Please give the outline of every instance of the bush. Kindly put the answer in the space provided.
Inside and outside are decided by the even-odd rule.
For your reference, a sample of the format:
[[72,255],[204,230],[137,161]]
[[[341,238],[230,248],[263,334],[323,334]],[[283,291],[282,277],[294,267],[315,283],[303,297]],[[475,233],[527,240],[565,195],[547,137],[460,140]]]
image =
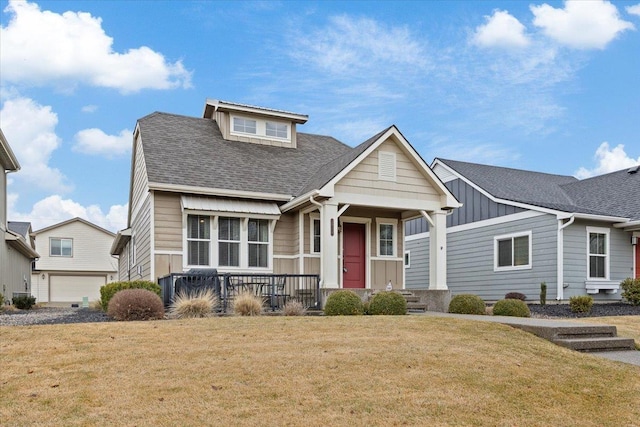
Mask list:
[[243,316],[259,316],[262,312],[262,306],[263,302],[261,298],[250,292],[244,292],[234,298],[233,305],[233,309],[234,313]]
[[460,294],[453,297],[449,305],[448,311],[449,313],[464,314],[471,314],[484,315],[486,312],[486,305],[480,297],[470,294]]
[[286,316],[303,316],[306,314],[306,310],[302,302],[295,300],[290,300],[284,305],[283,310],[283,314]]
[[0,294],[0,311],[2,311],[4,307],[4,303],[5,301],[4,296],[1,292]]
[[627,278],[621,282],[621,288],[623,289],[622,296],[625,299],[631,304],[635,306],[640,305],[640,278],[633,279],[631,278]]
[[547,286],[546,282],[541,282],[540,287],[540,303],[542,306],[546,305],[547,287]]
[[108,306],[111,299],[117,292],[127,289],[145,289],[153,292],[159,296],[161,295],[161,289],[158,284],[150,281],[144,281],[140,280],[138,281],[131,281],[113,282],[103,286],[100,289],[100,293],[101,297],[100,302],[101,306],[104,311],[108,311]]
[[383,291],[375,294],[369,304],[368,310],[368,314],[375,315],[405,315],[407,312],[407,303],[405,298],[399,293],[391,291]]
[[27,310],[31,309],[33,305],[35,305],[36,298],[30,295],[20,295],[22,296],[17,296],[12,298],[12,303],[15,307],[19,309],[23,309]]
[[504,299],[497,302],[493,307],[493,315],[500,316],[525,317],[530,317],[531,314],[528,306],[520,299]]
[[169,309],[169,313],[172,317],[179,318],[199,318],[208,317],[215,310],[219,307],[219,297],[210,289],[203,289],[194,293],[186,294],[179,293],[174,299]]
[[506,294],[505,295],[504,299],[515,299],[523,301],[527,300],[526,299],[526,295],[522,293],[518,292],[510,292]]
[[116,320],[123,321],[148,320],[162,319],[164,316],[164,306],[160,297],[155,293],[146,289],[134,288],[132,289],[125,289],[118,292],[110,299],[107,311],[108,315]]
[[331,293],[328,297],[325,304],[324,311],[325,315],[333,316],[338,315],[360,315],[364,314],[364,306],[362,301],[358,295],[355,292],[347,290],[339,290]]
[[571,311],[575,313],[589,313],[593,305],[593,298],[590,296],[574,296],[570,298],[569,304]]

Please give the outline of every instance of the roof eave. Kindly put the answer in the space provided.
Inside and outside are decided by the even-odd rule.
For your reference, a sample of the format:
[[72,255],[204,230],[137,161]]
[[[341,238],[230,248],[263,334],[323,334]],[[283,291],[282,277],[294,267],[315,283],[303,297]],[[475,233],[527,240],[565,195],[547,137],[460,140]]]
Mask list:
[[41,256],[32,248],[17,234],[10,231],[6,231],[5,234],[5,241],[23,255],[31,259],[36,259]]
[[4,170],[11,172],[17,172],[21,167],[6,138],[0,128],[0,160],[3,164]]
[[110,255],[121,255],[122,251],[131,238],[132,232],[130,227],[126,229],[122,230],[117,233],[115,238],[110,249]]
[[257,192],[225,189],[221,188],[199,187],[186,185],[149,182],[148,185],[149,190],[154,191],[162,191],[178,193],[185,193],[203,195],[225,197],[229,197],[264,200],[269,200],[283,202],[288,202],[292,200],[293,196],[288,194],[270,193]]

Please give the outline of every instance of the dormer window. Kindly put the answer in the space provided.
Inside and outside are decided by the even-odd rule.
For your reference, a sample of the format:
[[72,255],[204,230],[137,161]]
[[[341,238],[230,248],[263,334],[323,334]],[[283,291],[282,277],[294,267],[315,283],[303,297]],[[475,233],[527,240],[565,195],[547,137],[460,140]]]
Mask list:
[[266,124],[266,136],[274,137],[279,138],[288,139],[288,125],[280,123],[271,122],[267,121]]
[[256,120],[249,119],[238,117],[233,117],[233,128],[234,132],[253,134],[256,134],[257,131]]

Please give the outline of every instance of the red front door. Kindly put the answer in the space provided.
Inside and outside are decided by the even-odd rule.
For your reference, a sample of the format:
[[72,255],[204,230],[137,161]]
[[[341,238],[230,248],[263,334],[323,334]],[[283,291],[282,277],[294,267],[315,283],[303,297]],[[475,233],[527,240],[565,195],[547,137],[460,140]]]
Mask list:
[[635,245],[635,278],[640,278],[640,241],[639,243]]
[[347,223],[343,223],[343,288],[365,288],[365,266],[366,256],[365,245],[366,239],[365,228],[365,224]]

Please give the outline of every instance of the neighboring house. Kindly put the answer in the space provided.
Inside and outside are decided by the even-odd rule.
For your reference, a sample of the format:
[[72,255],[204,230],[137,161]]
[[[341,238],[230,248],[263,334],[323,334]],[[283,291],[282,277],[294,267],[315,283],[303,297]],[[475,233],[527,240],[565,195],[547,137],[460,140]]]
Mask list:
[[91,301],[98,300],[100,287],[117,279],[117,260],[110,255],[110,248],[114,240],[115,234],[81,218],[75,218],[38,230],[34,232],[36,247],[40,255],[32,273],[32,293],[39,302],[62,303],[81,303],[86,296]]
[[128,228],[119,232],[112,248],[112,254],[119,255],[119,275],[121,280],[145,279],[150,280],[175,272],[183,272],[195,267],[212,267],[221,272],[289,273],[319,274],[323,288],[384,288],[390,280],[395,288],[403,287],[404,221],[423,215],[434,224],[435,242],[440,248],[431,252],[433,269],[429,284],[432,289],[446,289],[446,258],[445,219],[447,212],[460,205],[395,126],[390,126],[353,149],[332,137],[299,132],[299,126],[308,121],[306,115],[221,101],[207,100],[202,119],[156,112],[139,120],[134,130],[129,201]]
[[[621,298],[619,284],[626,277],[640,277],[640,166],[583,180],[569,176],[555,175],[441,159],[435,159],[432,165],[434,171],[464,206],[454,211],[447,221],[448,261],[448,286],[453,294],[472,293],[490,301],[502,299],[507,292],[515,291],[524,293],[529,300],[539,300],[541,282],[547,283],[547,299],[568,300],[571,296],[591,294],[597,300],[617,300]],[[410,263],[406,270],[408,287],[420,287],[429,270],[429,234],[427,224],[418,220],[407,223],[407,246]]]
[[0,235],[2,239],[0,246],[0,292],[5,297],[6,303],[10,303],[12,297],[17,294],[30,293],[30,282],[31,262],[39,256],[27,235],[15,231],[15,227],[10,227],[7,218],[7,174],[19,171],[20,165],[0,128],[0,164],[2,171],[0,178]]

